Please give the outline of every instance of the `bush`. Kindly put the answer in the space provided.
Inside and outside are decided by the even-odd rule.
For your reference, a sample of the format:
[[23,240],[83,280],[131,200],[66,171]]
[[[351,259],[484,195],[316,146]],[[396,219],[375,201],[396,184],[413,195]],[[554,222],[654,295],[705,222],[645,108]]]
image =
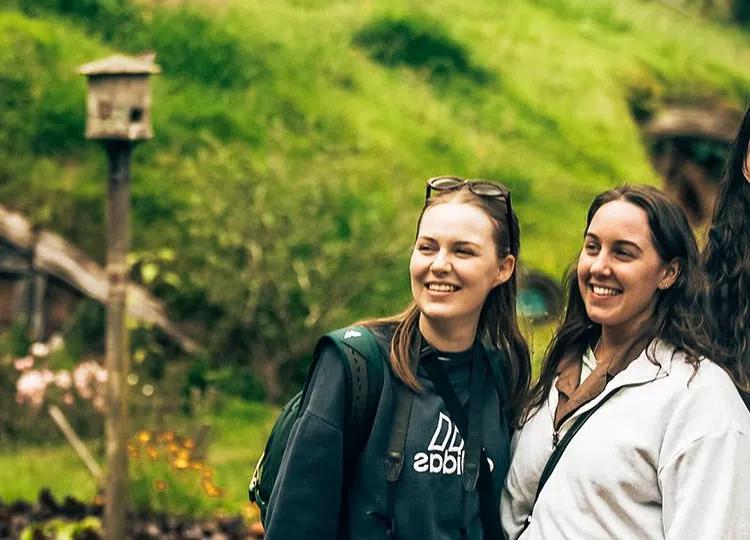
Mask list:
[[237,36],[227,31],[220,20],[214,20],[189,9],[172,10],[168,9],[159,9],[154,13],[154,17],[140,44],[142,49],[154,48],[157,53],[157,58],[165,73],[205,84],[213,87],[230,88],[244,86],[264,73],[264,65],[251,52]]
[[464,77],[480,83],[486,82],[490,75],[481,68],[473,65],[465,48],[451,37],[439,22],[424,16],[410,16],[406,17],[386,17],[374,20],[358,31],[354,38],[354,43],[362,48],[375,60],[387,66],[392,67],[401,65],[415,69],[426,71],[430,77],[443,79],[458,76]]
[[363,185],[354,190],[335,172],[335,163],[319,169],[309,168],[301,175],[271,167],[261,158],[250,155],[244,146],[215,144],[174,166],[173,176],[193,190],[191,206],[179,214],[179,230],[190,232],[187,237],[171,239],[180,255],[169,269],[185,278],[179,292],[204,298],[210,309],[202,312],[208,348],[214,361],[204,378],[231,391],[253,396],[258,391],[251,385],[232,380],[230,372],[218,368],[249,366],[255,379],[262,383],[268,399],[279,400],[284,390],[283,369],[308,356],[319,335],[334,326],[382,308],[382,298],[371,292],[377,290],[393,291],[403,273],[405,261],[395,251],[400,247],[382,234],[383,222],[395,221],[396,203],[382,194],[375,196]]
[[215,484],[213,469],[193,454],[194,442],[191,438],[181,436],[171,431],[159,432],[141,431],[128,444],[128,452],[130,460],[130,499],[136,511],[142,513],[164,513],[180,516],[197,516],[206,514],[210,509],[219,506],[215,500],[223,496],[223,490]]
[[68,17],[86,26],[90,33],[94,33],[101,36],[106,40],[113,40],[119,38],[123,41],[127,40],[143,23],[137,7],[129,0],[16,0],[19,7],[24,13],[35,16],[50,13]]
[[97,538],[101,538],[102,528],[102,524],[99,518],[90,516],[85,518],[80,521],[70,521],[62,519],[54,519],[41,523],[37,523],[29,526],[23,530],[20,536],[20,540],[37,540],[41,538],[67,539],[74,540],[81,538],[86,539]]

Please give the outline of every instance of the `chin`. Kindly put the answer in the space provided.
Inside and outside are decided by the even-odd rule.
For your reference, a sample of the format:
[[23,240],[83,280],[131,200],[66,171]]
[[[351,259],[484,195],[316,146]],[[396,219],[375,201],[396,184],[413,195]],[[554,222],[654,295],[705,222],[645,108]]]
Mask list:
[[602,326],[612,326],[618,324],[619,322],[616,317],[610,314],[604,313],[595,309],[591,311],[587,310],[587,315],[591,321]]
[[445,321],[450,320],[456,318],[457,314],[451,312],[446,310],[440,309],[428,309],[420,309],[420,313],[426,318],[433,321]]

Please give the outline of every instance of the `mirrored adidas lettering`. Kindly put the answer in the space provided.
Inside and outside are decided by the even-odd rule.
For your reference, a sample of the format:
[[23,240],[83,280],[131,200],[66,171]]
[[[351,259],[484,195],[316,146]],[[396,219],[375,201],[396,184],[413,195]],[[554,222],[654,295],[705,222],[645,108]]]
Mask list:
[[[464,460],[464,442],[457,427],[446,414],[440,412],[437,425],[426,452],[420,452],[414,455],[413,467],[416,472],[438,474],[459,475],[463,474]],[[494,468],[494,463],[491,459],[487,458],[491,472]]]

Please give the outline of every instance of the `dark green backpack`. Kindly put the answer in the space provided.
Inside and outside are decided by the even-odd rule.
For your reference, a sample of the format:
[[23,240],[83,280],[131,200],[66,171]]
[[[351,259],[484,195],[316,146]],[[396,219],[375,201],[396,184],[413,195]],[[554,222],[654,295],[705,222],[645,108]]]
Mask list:
[[268,504],[294,422],[303,412],[308,400],[308,388],[322,349],[326,345],[332,344],[339,350],[344,361],[348,404],[344,427],[344,470],[351,470],[370,433],[382,391],[385,356],[383,351],[370,330],[362,326],[352,326],[328,333],[319,340],[302,389],[285,406],[274,424],[262,455],[257,464],[249,485],[249,498],[258,505],[262,522],[264,522]]

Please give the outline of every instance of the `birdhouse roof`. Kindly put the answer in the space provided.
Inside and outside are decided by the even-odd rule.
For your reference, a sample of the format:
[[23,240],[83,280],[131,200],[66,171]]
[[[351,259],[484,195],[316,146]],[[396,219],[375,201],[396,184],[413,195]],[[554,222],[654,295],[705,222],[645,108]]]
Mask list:
[[129,56],[118,54],[99,60],[88,63],[82,66],[78,69],[78,73],[89,76],[111,74],[156,74],[161,72],[160,67],[154,63],[155,55],[153,52],[138,56]]

